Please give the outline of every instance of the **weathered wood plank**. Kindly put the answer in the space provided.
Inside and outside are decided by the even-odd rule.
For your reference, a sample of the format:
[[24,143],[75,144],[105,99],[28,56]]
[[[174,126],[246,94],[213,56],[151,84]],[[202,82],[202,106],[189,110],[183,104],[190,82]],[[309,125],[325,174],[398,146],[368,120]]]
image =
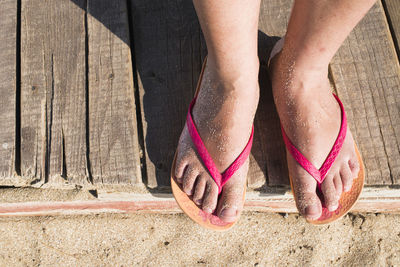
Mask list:
[[17,34],[17,1],[13,0],[5,0],[0,2],[0,86],[0,123],[1,127],[0,136],[0,183],[3,183],[3,180],[9,180],[14,173],[15,169],[15,155],[16,105],[16,46],[17,42],[16,38]]
[[[149,213],[166,214],[183,213],[179,207],[171,194],[158,194],[158,196],[147,194],[111,193],[100,193],[97,199],[93,200],[89,195],[85,195],[82,191],[80,195],[74,196],[74,192],[70,192],[64,197],[68,198],[72,196],[74,200],[55,201],[39,199],[35,200],[38,196],[31,197],[32,201],[22,203],[17,201],[4,203],[0,203],[0,217],[17,216],[34,216],[84,214],[113,213]],[[398,213],[400,212],[400,193],[398,189],[379,189],[365,188],[358,201],[352,209],[352,212]],[[244,206],[244,212],[252,211],[265,212],[298,213],[292,194],[286,193],[265,193],[251,192],[247,194]]]
[[331,71],[339,95],[342,99],[347,111],[350,126],[362,154],[367,171],[366,183],[370,185],[395,184],[400,184],[400,69],[381,2],[377,2],[346,40],[331,63]]
[[86,152],[86,99],[85,28],[85,1],[51,0],[44,2],[40,0],[22,0],[21,25],[21,169],[22,175],[30,178],[32,182],[62,182],[85,183],[87,175]]
[[136,114],[129,35],[127,5],[125,0],[110,1],[104,0],[88,0],[88,9],[89,77],[89,154],[91,173],[94,183],[113,184],[120,183],[133,184],[141,181],[140,163]]
[[[385,6],[387,14],[387,18],[390,25],[393,31],[394,36],[393,37],[394,40],[397,44],[397,49],[400,49],[400,1],[398,0],[382,0]],[[400,57],[400,55],[397,56]]]
[[131,0],[133,23],[133,28],[135,55],[139,86],[146,156],[146,163],[148,180],[147,185],[152,188],[157,187],[168,186],[171,165],[179,137],[185,121],[187,108],[193,96],[199,74],[201,69],[202,61],[206,54],[205,45],[202,39],[199,24],[191,1],[181,1]]
[[[260,8],[259,29],[260,29],[258,41],[259,41],[259,55],[261,67],[260,70],[260,100],[255,122],[255,125],[260,125],[259,133],[261,142],[257,149],[262,149],[264,163],[266,168],[266,178],[268,186],[287,186],[289,183],[285,148],[281,134],[279,120],[273,99],[271,84],[268,78],[267,63],[271,49],[277,40],[276,36],[282,36],[286,33],[287,24],[289,19],[292,1],[288,0],[284,1],[262,1]],[[263,179],[261,172],[258,179],[261,180]]]

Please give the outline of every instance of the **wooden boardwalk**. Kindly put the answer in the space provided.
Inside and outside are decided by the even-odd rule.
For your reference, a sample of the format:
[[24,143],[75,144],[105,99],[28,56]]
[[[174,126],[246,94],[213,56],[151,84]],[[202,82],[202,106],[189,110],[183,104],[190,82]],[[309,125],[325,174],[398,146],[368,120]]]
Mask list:
[[[118,201],[127,201],[141,210],[176,210],[176,206],[171,198],[169,186],[170,167],[180,133],[185,122],[186,110],[194,92],[206,48],[192,2],[188,0],[163,1],[151,0],[48,0],[45,4],[40,0],[1,0],[0,5],[0,128],[0,186],[14,188],[11,194],[19,195],[17,188],[52,190],[89,190],[94,197],[94,210],[117,205]],[[344,43],[331,63],[329,73],[332,84],[345,105],[350,127],[363,156],[367,172],[365,193],[356,209],[362,211],[400,211],[400,2],[396,0],[384,0],[377,2]],[[255,209],[284,212],[295,211],[292,197],[288,193],[288,179],[284,147],[265,65],[268,54],[279,36],[284,35],[289,16],[292,0],[263,0],[260,13],[259,40],[261,98],[255,121],[255,137],[248,180],[250,199],[246,205]],[[57,206],[57,198],[40,205],[41,198],[25,200],[15,196],[19,201],[0,204],[0,214],[21,214],[19,202],[26,202],[27,207],[50,211],[64,209],[83,210],[87,199],[72,198],[83,202],[74,206]],[[135,210],[129,207],[120,209],[124,211]]]

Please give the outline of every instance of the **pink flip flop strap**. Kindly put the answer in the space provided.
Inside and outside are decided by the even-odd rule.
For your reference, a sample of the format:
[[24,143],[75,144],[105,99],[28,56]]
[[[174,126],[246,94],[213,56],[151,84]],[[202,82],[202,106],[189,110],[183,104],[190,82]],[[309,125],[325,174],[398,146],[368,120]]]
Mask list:
[[293,157],[317,182],[319,187],[320,187],[325,178],[327,173],[331,167],[341,149],[345,139],[347,130],[347,121],[346,116],[343,105],[339,98],[334,94],[333,94],[339,104],[341,111],[342,116],[341,121],[341,125],[339,133],[337,138],[331,150],[326,159],[322,165],[320,169],[318,169],[297,149],[290,140],[287,136],[282,126],[281,125],[282,136],[287,148]]
[[232,176],[244,163],[249,156],[252,145],[253,140],[254,126],[252,128],[251,134],[247,144],[241,153],[229,167],[222,173],[219,172],[212,158],[208,152],[198,132],[192,117],[192,110],[194,105],[196,101],[195,97],[190,104],[187,116],[186,125],[187,123],[188,130],[192,140],[203,163],[216,183],[219,189],[219,193],[221,192],[224,185]]

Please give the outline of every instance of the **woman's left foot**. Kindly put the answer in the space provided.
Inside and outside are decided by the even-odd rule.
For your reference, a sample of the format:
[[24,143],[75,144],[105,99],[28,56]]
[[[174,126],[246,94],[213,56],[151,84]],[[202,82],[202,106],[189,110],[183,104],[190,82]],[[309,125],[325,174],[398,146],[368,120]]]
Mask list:
[[[341,110],[336,100],[332,94],[327,74],[328,66],[313,68],[312,58],[299,60],[292,54],[291,49],[282,49],[271,61],[273,95],[281,123],[288,137],[299,151],[316,167],[320,168],[328,155],[338,135],[341,122]],[[358,175],[359,165],[351,132],[348,128],[345,141],[337,157],[321,186],[325,204],[331,212],[338,208],[338,201],[343,191],[350,191],[353,179]],[[287,150],[287,155],[289,174],[292,179],[298,209],[308,220],[316,220],[321,216],[322,210],[321,201],[317,195],[316,190],[317,184],[315,179],[293,159],[292,155]],[[277,46],[282,45],[283,41]]]

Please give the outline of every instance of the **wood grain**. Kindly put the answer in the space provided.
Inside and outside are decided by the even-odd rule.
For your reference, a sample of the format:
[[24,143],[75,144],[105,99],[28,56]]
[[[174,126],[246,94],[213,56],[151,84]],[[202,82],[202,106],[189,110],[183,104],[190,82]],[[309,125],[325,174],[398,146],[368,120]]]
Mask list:
[[[34,216],[84,214],[113,213],[149,213],[166,214],[183,213],[173,198],[171,194],[157,194],[156,196],[149,194],[120,194],[112,193],[110,194],[100,194],[98,199],[93,200],[87,199],[83,199],[59,201],[47,201],[33,200],[29,202],[21,203],[22,202],[0,203],[0,217],[19,216]],[[366,188],[355,205],[350,212],[400,213],[400,197],[398,189],[377,189]],[[244,206],[244,212],[253,211],[262,212],[298,213],[292,195],[286,193],[276,194],[263,194],[252,192],[247,194],[246,200]]]
[[15,156],[16,104],[16,69],[17,19],[17,2],[14,0],[5,0],[0,2],[0,87],[0,123],[1,127],[0,136],[0,185],[5,180],[9,180],[14,173],[15,169]]
[[272,93],[271,83],[268,76],[268,67],[267,65],[270,53],[276,41],[285,34],[287,25],[289,18],[292,2],[288,0],[284,1],[273,0],[275,1],[262,1],[260,6],[259,29],[258,41],[259,45],[258,50],[261,67],[259,80],[260,84],[260,100],[257,113],[255,120],[255,125],[259,125],[258,132],[260,136],[260,143],[254,154],[261,153],[256,151],[260,150],[263,156],[259,158],[264,161],[266,171],[264,177],[262,173],[258,173],[258,181],[265,179],[268,186],[288,186],[289,182],[286,158],[285,146],[281,134],[279,118],[274,103]]
[[[90,171],[95,183],[136,183],[140,180],[139,149],[130,53],[126,6],[123,1],[88,1],[87,22],[85,16],[86,0],[49,0],[45,5],[39,0],[22,0],[21,69],[21,171],[23,176],[30,178],[30,182],[53,182],[86,183]],[[170,165],[185,121],[188,104],[192,98],[206,49],[194,9],[191,1],[181,0],[160,1],[130,0],[134,41],[135,64],[137,73],[144,134],[147,184],[151,189],[169,186]],[[367,183],[373,185],[400,183],[399,66],[382,6],[378,2],[350,35],[332,62],[330,71],[335,86],[346,107],[350,125],[364,158],[368,174]],[[259,52],[261,63],[260,80],[261,98],[255,121],[255,137],[249,174],[249,189],[269,190],[267,186],[288,186],[284,148],[279,129],[279,121],[273,103],[266,67],[267,56],[277,37],[285,34],[292,1],[262,1],[259,26]],[[88,143],[86,143],[86,123],[88,127]]]
[[367,172],[366,183],[370,185],[395,184],[400,184],[400,69],[381,2],[377,2],[350,35],[344,43],[334,58],[331,63],[331,72],[337,91],[343,102],[347,113],[350,128],[361,151]]
[[127,7],[126,1],[122,0],[113,1],[101,0],[88,0],[88,9],[89,75],[89,154],[91,173],[94,183],[113,184],[129,184],[141,182],[141,177],[136,114],[129,35],[129,29]]
[[71,182],[80,184],[86,183],[87,175],[86,150],[86,118],[85,38],[85,11],[84,0],[72,2],[68,0],[51,0],[44,2],[40,0],[23,0],[21,15],[21,171],[23,176],[29,177],[31,183],[43,182],[56,183],[62,183]]
[[201,69],[202,61],[206,54],[205,46],[195,12],[191,1],[131,0],[135,56],[139,87],[146,157],[147,183],[150,188],[169,186],[170,172],[171,165],[181,131],[184,125],[188,106],[193,96],[199,74]]

